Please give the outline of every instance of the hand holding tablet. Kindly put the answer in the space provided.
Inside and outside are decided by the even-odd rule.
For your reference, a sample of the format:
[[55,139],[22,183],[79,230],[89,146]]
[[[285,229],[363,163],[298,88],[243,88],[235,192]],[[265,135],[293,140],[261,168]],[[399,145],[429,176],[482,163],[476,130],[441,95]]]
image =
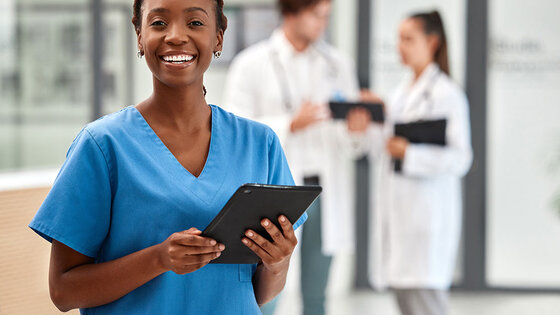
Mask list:
[[[203,232],[202,236],[211,238],[226,246],[220,257],[211,261],[211,263],[242,264],[250,264],[257,263],[261,258],[252,250],[242,242],[243,239],[250,240],[249,244],[257,242],[262,245],[265,241],[269,243],[290,241],[291,233],[285,230],[288,226],[293,230],[292,225],[296,223],[313,201],[318,197],[322,190],[321,186],[281,186],[250,184],[244,184],[237,190],[219,213]],[[279,234],[275,240],[271,233],[282,232],[282,238]],[[282,216],[286,218],[287,222],[278,221]],[[252,238],[247,233],[253,233]]]

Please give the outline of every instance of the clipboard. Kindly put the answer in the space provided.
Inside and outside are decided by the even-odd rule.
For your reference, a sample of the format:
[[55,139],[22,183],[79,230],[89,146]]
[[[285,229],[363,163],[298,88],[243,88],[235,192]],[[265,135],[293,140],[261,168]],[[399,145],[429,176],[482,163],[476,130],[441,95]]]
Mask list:
[[364,108],[370,112],[370,115],[373,121],[378,122],[384,122],[385,118],[383,106],[381,103],[376,103],[354,102],[329,102],[329,106],[334,119],[345,119],[349,111],[353,108],[360,107]]
[[[447,119],[438,119],[434,120],[424,120],[407,123],[394,124],[394,135],[406,138],[411,143],[420,143],[444,146],[446,145],[446,135]],[[394,160],[394,169],[397,173],[402,171],[402,160]]]
[[209,263],[226,264],[254,264],[259,262],[260,258],[241,242],[247,229],[251,229],[260,235],[272,241],[269,235],[260,223],[263,218],[268,218],[279,228],[278,215],[284,214],[293,225],[299,219],[311,204],[319,195],[322,190],[321,186],[286,186],[251,184],[245,184],[239,187],[219,213],[203,231],[202,236],[213,238],[218,242],[224,244],[226,248],[218,258]]

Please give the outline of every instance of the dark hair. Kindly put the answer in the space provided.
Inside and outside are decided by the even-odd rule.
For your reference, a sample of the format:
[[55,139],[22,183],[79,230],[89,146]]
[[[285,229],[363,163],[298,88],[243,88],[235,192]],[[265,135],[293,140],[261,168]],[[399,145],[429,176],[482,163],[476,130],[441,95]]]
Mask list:
[[412,19],[416,19],[421,21],[423,25],[423,30],[426,35],[436,35],[439,41],[439,45],[436,50],[434,54],[434,60],[438,65],[442,71],[449,75],[450,71],[449,72],[448,50],[446,36],[441,16],[437,10],[427,13],[420,13],[414,14],[409,17]]
[[[224,32],[227,28],[228,21],[226,17],[223,12],[224,0],[214,0],[215,2],[216,23],[217,29]],[[133,7],[133,12],[132,23],[134,26],[136,32],[139,32],[141,28],[142,14],[142,8],[143,0],[134,0]]]
[[331,1],[329,0],[278,0],[277,3],[282,15],[292,14],[296,14],[303,10],[304,9],[317,4],[323,1]]

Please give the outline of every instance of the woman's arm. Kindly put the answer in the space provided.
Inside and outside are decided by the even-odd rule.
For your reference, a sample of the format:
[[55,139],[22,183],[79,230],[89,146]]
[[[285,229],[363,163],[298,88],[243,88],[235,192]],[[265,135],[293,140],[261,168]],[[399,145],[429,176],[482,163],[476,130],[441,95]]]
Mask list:
[[76,308],[85,308],[98,306],[113,302],[156,277],[165,272],[171,270],[179,274],[192,272],[204,266],[214,259],[218,257],[225,247],[211,239],[199,236],[201,232],[194,228],[186,231],[175,233],[162,243],[155,245],[111,261],[95,264],[93,258],[84,255],[55,240],[52,243],[49,273],[49,285],[51,298],[56,306],[62,311],[66,311]]
[[447,119],[447,127],[446,134],[447,146],[441,146],[422,144],[410,144],[406,149],[403,162],[402,170],[404,175],[415,177],[429,177],[447,175],[462,177],[468,172],[472,163],[472,154],[470,131],[470,122],[468,108],[468,104],[464,96],[451,95],[442,101],[452,104],[450,113]]
[[286,217],[282,215],[278,218],[281,228],[281,230],[273,224],[270,220],[266,219],[262,220],[261,224],[272,237],[273,242],[270,242],[250,229],[246,233],[246,238],[242,239],[243,243],[247,246],[260,257],[262,262],[258,267],[252,281],[254,286],[255,296],[258,304],[262,305],[270,301],[281,292],[285,284],[291,256],[294,249],[297,244],[297,240],[292,225]]

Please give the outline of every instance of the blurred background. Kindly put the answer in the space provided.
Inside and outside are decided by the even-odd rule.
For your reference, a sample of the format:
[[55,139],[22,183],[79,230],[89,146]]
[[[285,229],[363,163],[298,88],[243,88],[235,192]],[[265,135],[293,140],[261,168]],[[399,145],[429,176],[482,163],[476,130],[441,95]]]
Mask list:
[[[355,60],[361,85],[386,96],[404,74],[396,49],[398,23],[411,12],[438,9],[443,16],[450,47],[451,75],[466,91],[470,102],[474,164],[464,183],[464,232],[451,299],[451,314],[560,314],[560,36],[560,2],[551,0],[333,0],[333,10],[326,40]],[[57,313],[48,296],[47,278],[49,245],[26,227],[49,189],[74,137],[85,124],[101,116],[145,99],[151,92],[151,75],[143,60],[136,59],[136,39],[131,22],[133,0],[0,0],[0,314],[40,314]],[[226,14],[229,20],[222,58],[213,62],[205,77],[208,103],[220,105],[225,77],[231,60],[240,50],[269,36],[280,20],[273,0],[225,0]],[[398,314],[390,294],[370,290],[367,280],[367,224],[358,225],[355,232],[359,235],[356,253],[336,257],[331,273],[328,309],[330,314]],[[368,160],[357,161],[357,222],[367,222]],[[279,305],[278,314],[299,312],[297,255],[287,287]]]

